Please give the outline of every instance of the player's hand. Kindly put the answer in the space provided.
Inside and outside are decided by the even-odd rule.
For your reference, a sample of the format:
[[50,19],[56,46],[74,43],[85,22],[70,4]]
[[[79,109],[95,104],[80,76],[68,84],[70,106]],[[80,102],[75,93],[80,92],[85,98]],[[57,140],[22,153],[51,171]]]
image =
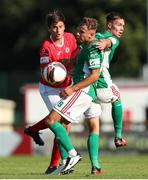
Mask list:
[[96,43],[96,47],[101,51],[105,49],[106,47],[106,45],[103,39],[101,40],[100,40]]
[[62,63],[66,68],[67,70],[67,66],[68,67],[70,63],[70,59],[66,58],[65,58],[61,61]]
[[103,39],[99,40],[96,44],[96,47],[101,51],[111,46],[111,43],[109,39]]
[[74,93],[74,89],[73,91],[72,87],[68,87],[64,89],[60,92],[60,97],[65,98],[66,98]]

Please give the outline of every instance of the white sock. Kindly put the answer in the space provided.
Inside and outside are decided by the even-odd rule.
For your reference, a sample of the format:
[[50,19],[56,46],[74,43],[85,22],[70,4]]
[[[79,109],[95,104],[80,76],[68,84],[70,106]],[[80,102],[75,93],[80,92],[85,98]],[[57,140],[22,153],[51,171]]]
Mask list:
[[66,159],[62,160],[62,165],[65,165],[66,163]]
[[70,150],[68,153],[70,158],[71,157],[75,157],[77,155],[77,151],[74,149]]

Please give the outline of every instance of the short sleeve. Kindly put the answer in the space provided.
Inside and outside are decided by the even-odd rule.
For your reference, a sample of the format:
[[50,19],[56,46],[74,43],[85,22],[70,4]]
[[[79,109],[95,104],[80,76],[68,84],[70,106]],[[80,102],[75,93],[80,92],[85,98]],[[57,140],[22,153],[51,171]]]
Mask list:
[[40,67],[44,67],[46,65],[50,62],[49,57],[49,51],[47,47],[42,47],[41,45],[40,52]]
[[119,40],[114,36],[111,36],[107,38],[111,41],[112,44],[112,47],[111,48],[113,49],[117,48],[119,44]]
[[101,67],[101,57],[99,52],[95,52],[91,53],[90,51],[89,55],[88,60],[89,58],[88,65],[89,69],[96,69]]

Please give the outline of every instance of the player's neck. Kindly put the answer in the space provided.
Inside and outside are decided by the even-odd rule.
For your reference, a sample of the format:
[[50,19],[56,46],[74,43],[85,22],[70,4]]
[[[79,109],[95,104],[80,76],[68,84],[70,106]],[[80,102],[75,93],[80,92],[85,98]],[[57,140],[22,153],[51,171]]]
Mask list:
[[59,47],[62,47],[63,46],[64,38],[63,37],[59,39],[54,39],[51,35],[50,38],[53,43],[54,44]]

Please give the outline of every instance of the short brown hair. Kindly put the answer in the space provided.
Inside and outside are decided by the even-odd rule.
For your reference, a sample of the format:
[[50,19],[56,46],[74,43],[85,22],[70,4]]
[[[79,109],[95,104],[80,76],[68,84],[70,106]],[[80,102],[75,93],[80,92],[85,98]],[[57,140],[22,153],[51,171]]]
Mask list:
[[65,16],[58,10],[53,10],[55,11],[48,13],[50,14],[47,14],[46,18],[47,22],[47,26],[50,27],[52,24],[59,23],[57,22],[62,21],[65,25]]
[[124,19],[122,15],[118,12],[111,12],[107,14],[106,19],[107,23],[113,21],[117,19]]
[[98,23],[96,19],[87,17],[84,17],[81,22],[79,26],[81,26],[86,25],[89,30],[92,29],[97,29]]

